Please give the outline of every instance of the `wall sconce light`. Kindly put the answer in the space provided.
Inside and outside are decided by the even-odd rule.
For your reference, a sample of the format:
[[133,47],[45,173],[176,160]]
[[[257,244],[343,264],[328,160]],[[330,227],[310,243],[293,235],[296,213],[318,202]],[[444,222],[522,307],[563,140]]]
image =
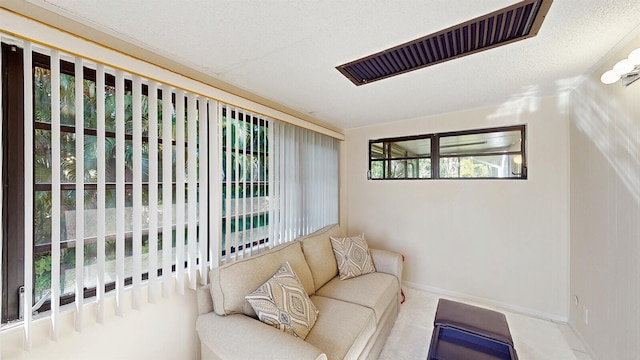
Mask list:
[[621,60],[614,65],[612,69],[603,73],[600,79],[603,84],[612,84],[620,80],[624,86],[627,86],[634,82],[640,78],[640,47],[630,53],[627,59]]

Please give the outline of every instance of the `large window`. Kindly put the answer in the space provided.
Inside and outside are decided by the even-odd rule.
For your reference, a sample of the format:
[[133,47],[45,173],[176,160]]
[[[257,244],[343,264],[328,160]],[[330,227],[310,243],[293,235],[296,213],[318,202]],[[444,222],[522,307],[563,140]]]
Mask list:
[[310,233],[322,227],[338,222],[338,140],[172,86],[26,41],[2,36],[2,215],[2,324],[23,320],[26,348],[30,348],[34,310],[51,320],[51,337],[57,338],[60,311],[75,308],[76,329],[83,327],[84,298],[95,297],[98,322],[104,322],[107,293],[113,291],[116,314],[123,315],[128,306],[123,293],[130,291],[134,309],[142,308],[140,304],[205,284],[210,269]]
[[525,125],[454,132],[372,140],[369,143],[369,178],[373,180],[396,179],[527,179],[527,166],[525,152]]
[[[34,247],[35,303],[51,292],[51,244],[53,224],[52,210],[54,206],[52,195],[52,171],[51,76],[49,58],[35,53],[34,60],[34,149],[33,158],[35,167],[34,218]],[[62,62],[60,81],[60,198],[61,292],[64,296],[73,294],[75,284],[76,234],[76,181],[77,175],[75,112],[75,77],[73,73],[73,64]],[[97,109],[95,71],[86,68],[87,73],[83,81],[84,113],[84,190],[84,248],[85,270],[90,273],[95,272],[97,253],[98,198]],[[105,99],[105,163],[104,222],[107,277],[113,279],[117,276],[114,264],[116,254],[116,123],[115,80],[113,76],[106,76]],[[125,152],[130,155],[124,158],[125,171],[125,253],[131,256],[133,233],[132,223],[133,207],[132,105],[131,80],[125,82],[125,117],[126,139]],[[143,166],[142,200],[144,208],[148,209],[148,97],[143,95],[143,126],[144,130],[142,162],[147,166]],[[148,223],[142,241],[143,253],[148,253]],[[84,285],[88,288],[96,288],[96,277],[88,276]],[[162,158],[162,139],[158,139],[158,151]],[[125,271],[130,278],[132,269],[129,265]],[[69,302],[73,297],[65,297]],[[158,246],[162,250],[162,241]]]
[[[108,292],[116,287],[116,279],[123,274],[126,284],[162,275],[162,271],[184,269],[189,251],[187,237],[192,239],[191,249],[196,248],[199,230],[198,202],[199,176],[198,116],[200,103],[194,100],[190,103],[184,92],[164,91],[155,87],[155,96],[149,96],[149,86],[141,83],[135,85],[130,77],[125,78],[120,101],[116,88],[116,76],[106,72],[100,82],[105,88],[99,89],[95,68],[83,67],[81,94],[77,94],[75,64],[62,59],[59,65],[59,111],[52,111],[53,82],[50,57],[34,51],[32,57],[33,109],[22,109],[22,49],[3,44],[3,74],[13,74],[3,78],[4,130],[4,159],[3,180],[6,191],[3,207],[4,225],[3,263],[9,271],[3,271],[3,323],[20,318],[21,288],[23,284],[24,212],[32,206],[24,203],[24,168],[19,167],[25,147],[23,116],[26,111],[32,111],[33,125],[33,248],[33,301],[41,312],[49,309],[53,281],[58,274],[53,274],[53,246],[59,247],[59,281],[60,305],[75,301],[77,280],[81,282],[85,297],[95,296],[100,281]],[[82,233],[83,279],[77,279],[78,228]],[[82,102],[83,123],[79,128],[76,117],[76,106]],[[123,129],[118,129],[118,116],[123,116]],[[76,199],[80,190],[83,204],[78,207]],[[123,259],[116,259],[120,245],[123,251]],[[98,112],[104,115],[104,120],[98,121]]]

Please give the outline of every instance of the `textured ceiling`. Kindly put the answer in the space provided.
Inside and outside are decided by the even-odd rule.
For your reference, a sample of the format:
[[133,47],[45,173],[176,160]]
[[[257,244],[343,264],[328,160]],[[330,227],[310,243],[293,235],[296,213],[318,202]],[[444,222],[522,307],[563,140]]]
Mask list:
[[640,0],[555,0],[538,35],[526,40],[363,86],[357,87],[338,72],[336,66],[471,19],[518,2],[514,0],[398,0],[394,1],[352,0],[182,0],[109,0],[28,0],[33,3],[107,32],[112,35],[186,64],[200,71],[343,129],[506,103],[523,96],[549,96],[563,90],[586,72],[640,24]]

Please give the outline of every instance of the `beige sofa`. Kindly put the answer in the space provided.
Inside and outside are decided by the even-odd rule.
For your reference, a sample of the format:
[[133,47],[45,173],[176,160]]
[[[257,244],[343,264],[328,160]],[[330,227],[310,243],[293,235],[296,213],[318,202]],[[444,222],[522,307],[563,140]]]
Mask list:
[[[198,289],[198,317],[196,327],[201,343],[201,359],[372,359],[377,358],[399,312],[402,259],[400,254],[382,250],[370,249],[376,272],[345,280],[339,280],[337,265],[329,237],[342,235],[339,227],[335,225],[321,230],[309,236],[279,246],[254,256],[212,270],[210,274],[211,284]],[[317,321],[304,341],[259,321],[251,306],[244,298],[270,278],[285,261],[289,262],[312,301],[319,311]]]

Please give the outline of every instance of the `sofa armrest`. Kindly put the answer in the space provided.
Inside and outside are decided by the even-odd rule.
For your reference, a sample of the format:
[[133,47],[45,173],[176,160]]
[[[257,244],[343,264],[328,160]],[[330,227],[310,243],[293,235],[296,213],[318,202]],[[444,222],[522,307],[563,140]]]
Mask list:
[[316,347],[300,339],[276,329],[257,320],[242,314],[237,314],[221,316],[212,312],[199,316],[196,323],[196,329],[202,345],[202,359],[209,359],[304,359],[327,360],[326,354]]
[[378,249],[374,249],[370,248],[370,252],[377,272],[381,272],[389,274],[396,276],[400,284],[402,284],[402,276],[403,264],[402,255],[398,253],[390,251]]
[[200,286],[196,291],[197,295],[198,315],[202,315],[213,311],[214,309],[213,301],[210,290],[210,285]]

